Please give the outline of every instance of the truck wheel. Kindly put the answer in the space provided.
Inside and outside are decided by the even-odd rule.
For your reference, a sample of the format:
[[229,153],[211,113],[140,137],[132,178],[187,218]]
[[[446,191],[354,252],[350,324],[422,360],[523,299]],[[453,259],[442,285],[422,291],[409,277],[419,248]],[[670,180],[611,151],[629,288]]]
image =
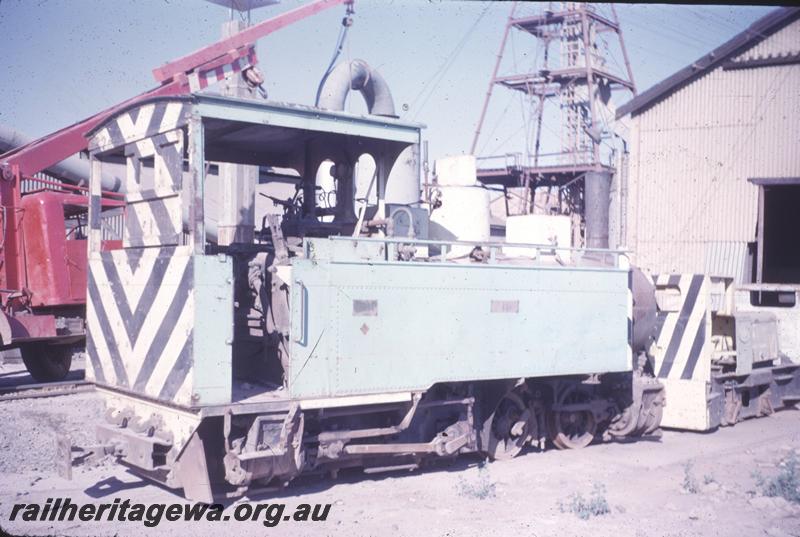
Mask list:
[[20,349],[23,361],[28,371],[35,380],[39,382],[50,382],[63,380],[69,372],[72,359],[72,348],[68,345],[49,345],[41,343],[24,345]]

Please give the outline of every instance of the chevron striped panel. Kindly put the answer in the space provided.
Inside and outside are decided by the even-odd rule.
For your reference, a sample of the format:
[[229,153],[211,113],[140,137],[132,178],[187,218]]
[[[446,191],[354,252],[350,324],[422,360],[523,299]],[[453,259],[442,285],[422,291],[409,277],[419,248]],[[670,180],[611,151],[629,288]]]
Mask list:
[[178,245],[180,240],[182,229],[182,206],[179,194],[175,193],[168,197],[159,197],[134,203],[128,202],[125,224],[124,247],[140,247]]
[[193,367],[194,283],[193,265],[190,247],[163,247],[103,252],[91,260],[88,281],[87,320],[88,329],[87,352],[89,359],[86,376],[101,384],[122,388],[151,397],[184,405],[191,404],[191,380]]
[[93,151],[98,150],[103,151],[135,142],[163,133],[183,127],[187,124],[191,106],[188,102],[172,100],[174,101],[157,101],[133,108],[116,116],[105,123],[103,127],[92,136],[89,145],[89,150]]
[[655,277],[657,297],[659,301],[659,311],[657,320],[655,354],[655,369],[659,378],[709,381],[711,364],[711,321],[709,307],[709,279],[703,274],[663,274]]
[[[183,230],[182,219],[182,204],[180,194],[183,166],[183,131],[179,129],[141,140],[127,146],[126,200],[127,206],[124,247],[162,246],[179,244]],[[141,159],[153,157],[153,169],[145,181]]]

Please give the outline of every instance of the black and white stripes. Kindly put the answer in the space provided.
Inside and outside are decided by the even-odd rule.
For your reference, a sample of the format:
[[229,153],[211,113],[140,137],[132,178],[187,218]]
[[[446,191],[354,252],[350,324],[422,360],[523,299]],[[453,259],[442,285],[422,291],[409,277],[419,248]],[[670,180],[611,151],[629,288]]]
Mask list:
[[193,265],[189,247],[154,248],[117,250],[101,253],[99,259],[90,260],[87,308],[88,337],[87,350],[90,360],[87,366],[87,376],[103,384],[131,390],[148,396],[181,404],[190,404],[194,308],[193,293]]
[[[127,159],[126,188],[127,213],[124,240],[125,247],[165,246],[179,244],[183,230],[182,221],[183,210],[180,194],[182,184],[184,135],[182,130],[177,129],[135,142],[126,146]],[[142,160],[153,158],[152,171],[144,169]]]
[[128,111],[119,114],[105,123],[91,138],[88,147],[90,151],[103,151],[136,142],[140,142],[155,135],[180,128],[187,124],[191,106],[189,102],[183,101],[169,100],[171,101],[157,101],[135,107]]
[[697,274],[672,275],[659,275],[655,280],[659,308],[655,351],[655,365],[657,377],[666,379],[709,380],[710,374],[711,343],[710,338],[710,313],[708,307],[708,276]]
[[[126,159],[125,192],[125,225],[122,250],[106,251],[90,248],[87,306],[87,351],[89,358],[87,377],[100,383],[182,405],[191,405],[194,334],[194,260],[191,246],[180,246],[183,230],[182,184],[186,125],[191,106],[186,100],[155,100],[120,113],[107,121],[91,138],[89,148],[94,154],[113,149],[122,150]],[[92,229],[99,227],[99,195],[92,191]],[[93,182],[98,178],[93,168]]]

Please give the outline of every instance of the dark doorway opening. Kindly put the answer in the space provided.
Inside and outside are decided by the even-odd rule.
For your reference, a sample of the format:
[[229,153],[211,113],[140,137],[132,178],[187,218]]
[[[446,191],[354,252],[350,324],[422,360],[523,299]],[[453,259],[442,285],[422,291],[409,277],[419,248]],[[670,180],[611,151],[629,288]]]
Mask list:
[[763,185],[763,260],[762,283],[800,283],[800,184],[789,185]]

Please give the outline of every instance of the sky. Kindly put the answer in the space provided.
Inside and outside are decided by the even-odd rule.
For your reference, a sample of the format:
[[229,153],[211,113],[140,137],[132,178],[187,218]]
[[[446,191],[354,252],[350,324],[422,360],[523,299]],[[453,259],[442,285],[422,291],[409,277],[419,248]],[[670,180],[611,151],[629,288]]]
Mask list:
[[[229,10],[202,0],[0,0],[0,33],[3,42],[0,57],[0,123],[34,137],[57,130],[155,86],[152,68],[216,41]],[[389,83],[400,118],[425,124],[431,158],[468,153],[511,6],[508,2],[393,0],[356,0],[354,22],[349,32],[342,59],[362,58],[379,71]],[[617,9],[636,84],[643,91],[728,40],[774,8],[762,6],[619,4]],[[345,8],[339,5],[260,39],[257,51],[270,100],[313,105],[317,85],[331,58]],[[497,154],[516,150],[525,130],[522,121],[526,108],[519,94],[499,87],[493,91],[478,154]],[[536,40],[515,30],[507,45],[499,75],[520,72],[536,54]],[[253,10],[252,21],[257,22],[303,4],[298,0],[284,0],[277,5]],[[363,113],[365,108],[357,95],[348,102],[349,111]],[[520,12],[541,11],[543,4],[521,3]],[[629,99],[627,94],[615,95],[617,107]],[[610,50],[616,66],[622,61],[618,50]],[[556,136],[552,129],[543,136]]]

